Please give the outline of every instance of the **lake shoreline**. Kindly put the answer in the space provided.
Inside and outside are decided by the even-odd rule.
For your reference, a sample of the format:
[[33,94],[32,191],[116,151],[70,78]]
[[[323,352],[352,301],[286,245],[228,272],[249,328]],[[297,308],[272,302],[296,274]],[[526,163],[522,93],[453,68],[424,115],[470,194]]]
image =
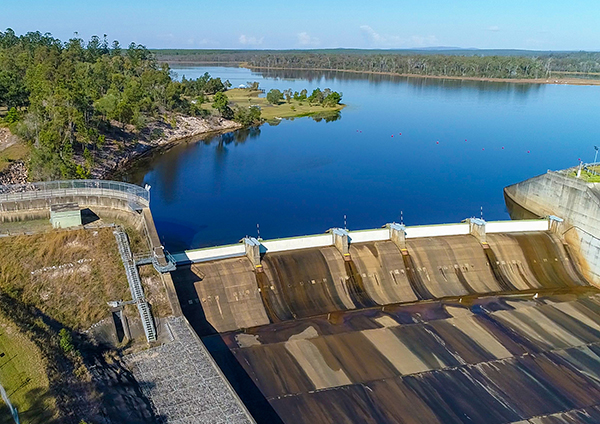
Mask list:
[[[90,178],[97,179],[107,179],[114,175],[124,171],[133,166],[141,159],[151,154],[167,150],[181,143],[192,139],[230,132],[243,128],[241,124],[233,121],[215,117],[207,118],[202,118],[180,115],[177,119],[177,125],[171,129],[165,129],[163,136],[155,140],[139,140],[135,143],[129,143],[127,147],[123,147],[113,140],[107,140],[108,147],[103,150],[94,158],[95,164],[92,168]],[[18,160],[10,163],[4,170],[0,171],[0,185],[22,184],[29,182],[28,171],[25,160]],[[77,163],[83,163],[84,159],[79,153],[73,156]]]
[[191,61],[168,61],[168,65],[214,65],[228,67],[235,67],[244,68],[252,70],[279,70],[302,71],[317,71],[338,72],[358,74],[378,75],[393,76],[411,78],[418,78],[458,80],[485,82],[496,82],[526,84],[540,84],[596,86],[600,84],[600,79],[560,78],[539,78],[535,79],[519,78],[493,78],[458,76],[448,76],[430,75],[384,72],[323,68],[272,67],[252,66],[243,62],[229,62],[209,61],[205,62]]
[[[142,160],[152,155],[163,153],[182,143],[193,141],[199,141],[206,138],[235,131],[246,127],[234,121],[214,116],[205,118],[182,115],[178,115],[176,127],[164,129],[165,135],[155,140],[138,140],[134,143],[130,143],[125,147],[120,146],[113,140],[107,140],[107,148],[97,153],[99,155],[94,158],[95,164],[90,173],[90,179],[110,179],[121,174],[134,167]],[[17,160],[12,162],[0,172],[0,185],[23,184],[29,182],[26,160]],[[306,117],[312,117],[341,111],[346,105],[341,104],[335,107],[319,111],[289,115],[282,114],[281,118],[264,119],[258,126],[282,119],[292,119]],[[75,154],[75,161],[80,164],[85,163],[81,154]]]
[[113,175],[120,173],[134,165],[140,159],[154,153],[169,149],[182,142],[198,137],[208,136],[212,134],[231,132],[239,129],[244,126],[234,121],[216,117],[202,118],[190,116],[180,115],[176,117],[177,122],[175,128],[164,129],[164,135],[156,140],[140,142],[120,152],[108,149],[102,151],[100,156],[101,162],[99,165],[95,166],[91,173],[91,178],[98,179],[106,179]]
[[251,70],[284,70],[307,71],[321,71],[376,75],[394,76],[410,78],[419,78],[459,80],[486,82],[517,83],[522,84],[544,84],[567,85],[589,85],[593,86],[600,85],[600,79],[596,80],[589,79],[569,78],[562,78],[558,79],[554,78],[545,79],[541,78],[534,79],[520,78],[490,78],[478,77],[456,76],[443,76],[431,75],[409,74],[386,72],[362,71],[339,69],[311,68],[272,67],[267,67],[251,66],[247,64],[240,64],[240,66]]

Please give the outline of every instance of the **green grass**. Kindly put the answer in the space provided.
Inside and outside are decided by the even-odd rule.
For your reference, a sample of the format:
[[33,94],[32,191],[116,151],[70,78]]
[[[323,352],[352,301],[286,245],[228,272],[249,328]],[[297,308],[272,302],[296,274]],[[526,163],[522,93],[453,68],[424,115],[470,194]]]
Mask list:
[[[594,174],[585,170],[582,170],[580,177],[580,179],[586,182],[593,183],[600,183],[600,166],[595,166],[593,167],[588,167],[590,168],[598,174],[599,175],[594,175]],[[577,175],[577,171],[574,171],[569,174],[569,176],[574,177],[578,176]]]
[[[318,105],[309,105],[308,101],[300,102],[292,99],[290,103],[284,101],[278,105],[273,105],[268,102],[265,97],[259,97],[260,91],[252,91],[248,89],[242,89],[237,88],[229,90],[225,93],[229,99],[230,103],[240,107],[248,107],[254,105],[261,107],[261,117],[267,121],[272,121],[281,118],[290,118],[310,116],[335,112],[341,110],[346,105],[338,105],[331,107],[325,107]],[[203,108],[208,110],[212,109],[212,97],[208,103],[203,103]]]
[[[49,383],[41,353],[33,342],[18,330],[16,326],[4,317],[0,317],[0,355],[4,354],[0,359],[0,381],[4,387],[12,404],[18,409],[21,424],[40,424],[48,422],[56,415],[55,401],[48,391]],[[2,403],[0,410],[0,423],[13,424],[14,423],[7,407]]]

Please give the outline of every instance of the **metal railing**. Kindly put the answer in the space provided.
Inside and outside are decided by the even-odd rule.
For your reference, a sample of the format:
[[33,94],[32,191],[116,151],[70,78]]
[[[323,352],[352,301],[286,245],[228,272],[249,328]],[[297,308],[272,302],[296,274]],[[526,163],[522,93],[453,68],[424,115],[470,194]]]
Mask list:
[[113,233],[116,239],[118,247],[126,273],[133,301],[137,304],[145,334],[148,342],[156,341],[156,329],[149,306],[145,297],[137,267],[130,249],[129,240],[125,232],[120,229],[116,229]]
[[150,199],[150,195],[149,191],[142,187],[132,184],[122,182],[103,180],[67,180],[65,181],[58,181],[40,182],[11,185],[0,185],[0,203],[41,199],[47,199],[59,197],[79,195],[84,196],[97,196],[118,198],[137,203],[148,208]]

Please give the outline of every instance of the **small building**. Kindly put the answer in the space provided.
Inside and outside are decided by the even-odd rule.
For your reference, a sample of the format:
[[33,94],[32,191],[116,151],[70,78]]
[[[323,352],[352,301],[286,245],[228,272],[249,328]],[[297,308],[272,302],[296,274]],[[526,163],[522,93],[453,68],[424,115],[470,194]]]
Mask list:
[[55,228],[68,228],[82,225],[81,212],[78,203],[66,203],[64,204],[57,204],[51,205],[50,212],[50,221],[54,229]]

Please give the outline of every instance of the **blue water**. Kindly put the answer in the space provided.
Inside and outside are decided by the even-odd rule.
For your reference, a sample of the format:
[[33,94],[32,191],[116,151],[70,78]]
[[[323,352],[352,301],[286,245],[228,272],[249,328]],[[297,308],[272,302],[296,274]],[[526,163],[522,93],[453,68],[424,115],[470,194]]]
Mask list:
[[175,251],[188,248],[236,242],[245,235],[256,235],[258,223],[263,239],[323,232],[332,226],[343,226],[346,214],[348,229],[374,228],[400,219],[401,210],[406,225],[455,222],[482,213],[486,220],[508,219],[503,197],[503,187],[544,172],[576,165],[579,158],[592,162],[598,131],[598,112],[600,108],[600,87],[493,83],[396,78],[324,73],[287,73],[295,78],[283,78],[236,68],[191,67],[175,69],[179,76],[196,77],[205,72],[231,81],[234,87],[249,81],[259,81],[262,88],[294,89],[326,87],[343,92],[343,102],[348,105],[335,122],[317,122],[309,118],[282,121],[276,126],[264,125],[257,130],[241,132],[183,145],[154,157],[127,177],[134,182],[151,184],[151,206],[159,233],[168,249]]

